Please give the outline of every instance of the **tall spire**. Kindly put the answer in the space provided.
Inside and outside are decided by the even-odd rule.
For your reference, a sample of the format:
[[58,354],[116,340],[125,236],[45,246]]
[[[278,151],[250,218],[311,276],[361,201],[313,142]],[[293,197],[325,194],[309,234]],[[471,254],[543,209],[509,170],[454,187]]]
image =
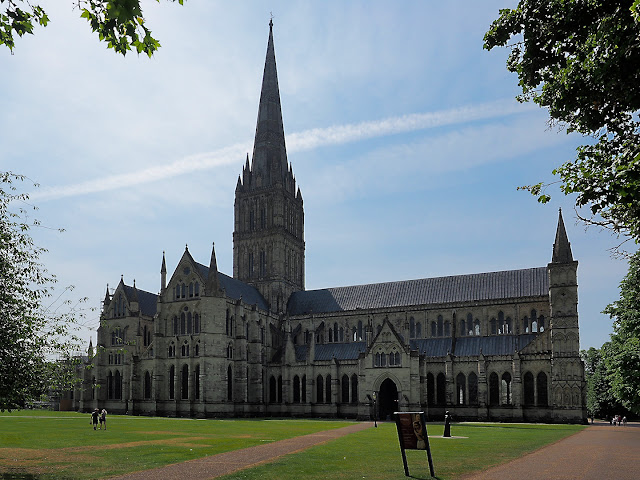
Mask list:
[[569,263],[574,262],[570,245],[563,220],[561,209],[559,209],[559,213],[557,230],[555,240],[553,247],[552,263]]
[[286,174],[288,165],[277,75],[273,37],[273,24],[272,19],[269,24],[270,28],[263,77],[256,129],[252,163],[252,173],[262,178],[262,185],[265,186],[283,182]]

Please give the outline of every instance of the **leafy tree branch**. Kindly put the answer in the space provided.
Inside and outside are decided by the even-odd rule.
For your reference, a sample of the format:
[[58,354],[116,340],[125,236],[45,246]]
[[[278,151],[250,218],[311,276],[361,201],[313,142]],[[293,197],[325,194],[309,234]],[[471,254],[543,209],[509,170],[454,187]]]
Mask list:
[[[133,50],[139,54],[143,53],[151,57],[160,46],[159,41],[151,35],[151,30],[147,27],[139,0],[76,0],[73,4],[80,12],[80,16],[88,21],[93,32],[97,33],[99,40],[105,42],[109,48],[123,55]],[[50,20],[43,8],[38,5],[33,5],[27,0],[0,0],[0,45],[5,45],[13,52],[15,45],[15,36],[21,37],[26,34],[33,34],[35,25],[46,27]],[[183,5],[184,0],[167,0]]]
[[[518,97],[519,102],[531,101],[548,110],[551,124],[564,126],[568,132],[579,132],[589,139],[578,148],[574,159],[567,161],[552,172],[560,178],[560,190],[565,194],[576,194],[576,207],[588,207],[592,222],[633,238],[640,240],[640,123],[637,116],[640,106],[640,25],[638,21],[639,0],[612,1],[608,0],[522,0],[515,9],[503,9],[484,37],[484,47],[489,50],[499,46],[510,46],[507,69],[517,74],[522,92]],[[541,189],[546,182],[527,187],[543,204],[552,197]]]

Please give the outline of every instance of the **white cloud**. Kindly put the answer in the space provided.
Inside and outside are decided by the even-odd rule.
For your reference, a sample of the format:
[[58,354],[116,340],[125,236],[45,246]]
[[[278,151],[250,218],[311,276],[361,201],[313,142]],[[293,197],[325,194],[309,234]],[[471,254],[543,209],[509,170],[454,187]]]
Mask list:
[[[313,129],[289,135],[287,141],[289,151],[293,152],[309,150],[325,146],[342,144],[391,135],[507,116],[523,112],[523,107],[512,100],[503,100],[483,104],[471,105],[442,111],[411,114],[372,121]],[[249,142],[232,145],[213,152],[202,153],[188,156],[166,165],[152,167],[137,171],[118,174],[74,184],[46,188],[33,194],[32,199],[42,201],[109,191],[139,185],[198,171],[211,169],[219,166],[237,163],[250,148]]]

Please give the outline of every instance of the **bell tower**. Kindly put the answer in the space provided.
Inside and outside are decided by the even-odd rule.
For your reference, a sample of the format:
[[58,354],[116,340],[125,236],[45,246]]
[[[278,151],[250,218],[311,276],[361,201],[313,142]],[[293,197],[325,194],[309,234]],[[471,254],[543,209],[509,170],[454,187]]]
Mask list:
[[272,311],[281,312],[285,310],[289,296],[295,291],[304,290],[305,268],[304,217],[303,200],[287,158],[273,39],[273,21],[269,22],[270,27],[252,158],[247,157],[242,173],[238,178],[234,208],[233,259],[233,274],[235,278],[256,287],[268,303]]

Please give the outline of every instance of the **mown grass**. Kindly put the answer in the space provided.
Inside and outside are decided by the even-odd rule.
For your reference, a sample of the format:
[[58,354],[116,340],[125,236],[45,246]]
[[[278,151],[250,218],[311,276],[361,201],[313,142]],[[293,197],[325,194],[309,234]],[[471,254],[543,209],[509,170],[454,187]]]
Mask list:
[[[382,480],[406,479],[399,447],[395,424],[383,423],[379,427],[358,432],[326,444],[320,445],[299,453],[285,456],[271,463],[225,476],[220,480],[244,480],[267,479],[290,480],[303,478],[336,480],[355,479]],[[443,424],[429,424],[428,428],[436,478],[444,480],[452,480],[475,471],[479,471],[516,458],[575,433],[585,427],[575,425],[489,424],[454,424],[452,431],[453,437],[468,437],[447,439],[442,438]],[[418,479],[431,479],[426,452],[410,450],[406,452],[411,477]]]
[[[110,416],[107,431],[94,431],[89,424],[89,415],[61,412],[24,412],[0,413],[0,475],[2,479],[19,479],[32,480],[108,478],[119,474],[151,468],[329,429],[345,426],[352,422],[311,420],[203,420]],[[377,429],[371,428],[279,459],[274,462],[226,476],[224,480],[247,479],[405,479],[394,423],[382,423]],[[452,434],[461,438],[441,439],[443,427],[437,423],[428,425],[437,478],[449,480],[515,458],[574,433],[584,427],[571,425],[483,424],[454,424]],[[425,451],[407,451],[411,477],[430,478]]]
[[0,414],[0,473],[3,478],[70,479],[83,479],[106,478],[128,472],[143,470],[270,442],[349,425],[353,422],[310,420],[201,420],[116,416],[108,416],[107,430],[93,430],[88,413],[13,411]]

